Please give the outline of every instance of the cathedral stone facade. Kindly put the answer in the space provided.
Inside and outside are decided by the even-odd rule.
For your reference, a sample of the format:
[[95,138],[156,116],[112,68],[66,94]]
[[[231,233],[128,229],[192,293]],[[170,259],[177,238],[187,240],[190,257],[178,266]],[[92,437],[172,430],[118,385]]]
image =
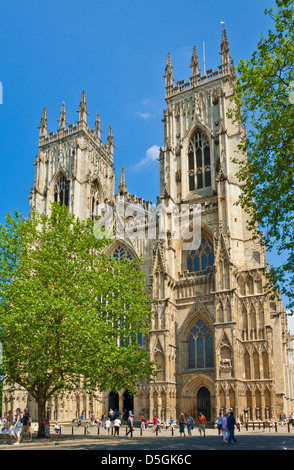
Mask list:
[[[148,201],[129,193],[123,168],[116,194],[115,188],[114,145],[111,125],[106,143],[102,143],[99,113],[93,130],[88,127],[86,95],[82,93],[77,124],[67,126],[64,103],[61,110],[57,133],[48,133],[46,109],[44,109],[40,125],[39,151],[35,161],[35,180],[30,196],[31,207],[46,214],[51,201],[59,201],[80,218],[98,218],[106,225],[115,218],[116,241],[109,248],[109,256],[143,257],[147,284],[151,286],[155,301],[149,336],[142,338],[142,347],[147,347],[160,368],[155,380],[139,383],[134,397],[127,391],[103,393],[100,401],[89,399],[83,390],[68,394],[63,401],[57,396],[50,402],[51,419],[72,420],[83,412],[87,418],[93,412],[97,417],[111,408],[132,409],[138,419],[142,414],[151,419],[155,414],[166,420],[188,412],[196,417],[201,410],[210,421],[220,412],[232,408],[237,416],[247,412],[249,420],[263,420],[284,412],[288,415],[293,411],[293,339],[289,335],[285,308],[280,300],[271,301],[264,292],[267,265],[265,251],[258,241],[252,241],[246,222],[246,214],[237,203],[241,191],[232,157],[245,158],[238,152],[238,145],[245,131],[241,124],[228,119],[227,112],[232,105],[236,77],[225,30],[223,30],[221,45],[221,65],[215,70],[208,70],[201,75],[195,46],[191,58],[191,77],[189,81],[175,81],[169,53],[165,73],[166,108],[163,113],[164,145],[159,154],[160,178],[160,195],[155,206]],[[176,231],[175,226],[181,219],[185,207],[189,212],[197,206],[198,241],[192,247],[189,217],[188,232]],[[4,390],[4,410],[28,404],[34,416],[35,404],[22,389],[12,395]],[[160,236],[158,209],[164,214],[165,236]]]

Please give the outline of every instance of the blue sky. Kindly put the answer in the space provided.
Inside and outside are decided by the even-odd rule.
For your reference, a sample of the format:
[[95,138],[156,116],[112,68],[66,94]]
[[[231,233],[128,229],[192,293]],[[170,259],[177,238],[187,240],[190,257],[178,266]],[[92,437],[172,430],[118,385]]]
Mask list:
[[[248,0],[244,2],[229,0],[114,0],[110,1],[92,0],[12,0],[2,3],[0,21],[0,78],[3,88],[3,102],[0,106],[0,171],[1,175],[0,198],[0,223],[8,212],[17,209],[27,216],[29,207],[28,196],[33,185],[35,156],[38,152],[38,128],[43,107],[47,107],[49,131],[57,131],[61,104],[65,101],[68,124],[75,123],[82,90],[86,90],[89,126],[94,127],[96,112],[100,113],[102,129],[102,141],[106,142],[109,125],[112,125],[115,144],[114,160],[117,180],[124,164],[129,191],[155,203],[159,190],[159,175],[156,149],[163,145],[163,131],[162,114],[165,107],[164,71],[168,51],[171,55],[175,80],[188,80],[190,76],[190,64],[193,47],[195,43],[203,72],[203,42],[205,42],[206,69],[215,68],[220,65],[221,21],[225,21],[231,56],[236,66],[240,59],[249,58],[255,49],[261,35],[273,26],[269,17],[264,14],[264,9],[275,5],[274,0]],[[275,260],[272,254],[268,261]]]

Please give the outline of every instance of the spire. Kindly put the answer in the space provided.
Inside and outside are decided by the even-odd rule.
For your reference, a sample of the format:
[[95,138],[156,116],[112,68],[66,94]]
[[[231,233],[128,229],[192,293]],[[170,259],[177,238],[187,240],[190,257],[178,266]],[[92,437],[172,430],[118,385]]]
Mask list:
[[222,66],[227,65],[229,66],[229,61],[230,57],[229,52],[229,41],[228,43],[225,27],[223,27],[222,35],[221,50],[220,55],[221,53],[222,59]]
[[89,115],[89,113],[87,111],[87,105],[86,101],[85,90],[83,90],[82,93],[79,110],[76,112],[79,112],[79,121],[82,121],[87,122],[87,115]]
[[173,74],[173,68],[171,62],[170,53],[168,52],[164,78],[165,78],[165,86],[168,87],[173,85],[173,79],[174,81]]
[[58,120],[59,124],[59,129],[61,130],[65,130],[67,122],[66,119],[65,103],[63,101],[60,113],[60,116]]
[[42,137],[47,137],[48,127],[47,118],[47,114],[46,107],[44,107],[43,110],[41,119],[40,126],[38,127],[40,130],[39,136]]
[[122,167],[121,174],[120,183],[118,187],[118,194],[121,195],[126,194],[127,192],[127,185],[125,181],[125,174],[124,167]]
[[191,63],[190,67],[192,68],[192,76],[198,75],[199,71],[199,67],[198,56],[196,51],[196,47],[194,44],[192,57],[191,59]]
[[111,155],[113,156],[114,141],[113,136],[112,127],[110,124],[109,129],[107,141],[107,147]]
[[100,141],[101,141],[101,122],[99,112],[97,112],[96,120],[95,122],[94,133],[96,138]]

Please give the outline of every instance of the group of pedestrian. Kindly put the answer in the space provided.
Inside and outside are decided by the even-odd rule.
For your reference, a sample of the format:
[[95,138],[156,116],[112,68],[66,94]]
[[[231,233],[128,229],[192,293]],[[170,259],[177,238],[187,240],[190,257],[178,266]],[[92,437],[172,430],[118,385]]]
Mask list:
[[28,433],[30,442],[32,442],[31,421],[31,417],[28,409],[25,408],[22,416],[20,408],[17,408],[16,413],[14,416],[11,410],[8,411],[7,416],[3,418],[1,430],[4,437],[4,441],[3,444],[12,444],[13,437],[15,440],[14,445],[19,445],[22,439],[24,434]]
[[228,444],[232,442],[236,443],[237,442],[235,436],[235,429],[236,425],[238,428],[238,423],[235,418],[233,412],[234,411],[229,411],[227,414],[227,412],[222,416],[221,412],[217,418],[217,423],[218,435],[223,437],[223,441]]
[[202,433],[205,438],[205,433],[207,422],[205,415],[201,412],[199,412],[199,414],[197,418],[196,423],[195,422],[192,416],[190,415],[186,418],[184,414],[181,414],[179,421],[179,430],[180,436],[184,436],[185,438],[186,434],[185,431],[187,426],[187,435],[190,436],[192,435],[192,431],[194,428],[194,426],[197,422],[198,426],[198,430],[201,437]]

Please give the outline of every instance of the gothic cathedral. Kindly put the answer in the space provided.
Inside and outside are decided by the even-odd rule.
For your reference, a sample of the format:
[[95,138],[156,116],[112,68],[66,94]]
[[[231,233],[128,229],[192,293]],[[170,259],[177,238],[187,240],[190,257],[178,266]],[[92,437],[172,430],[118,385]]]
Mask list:
[[[238,145],[245,130],[226,116],[231,105],[236,77],[225,29],[223,29],[221,47],[221,65],[215,70],[200,71],[195,46],[191,58],[191,77],[188,82],[174,80],[171,58],[168,53],[165,75],[166,108],[163,113],[164,145],[159,154],[160,178],[160,194],[156,204],[165,210],[166,218],[166,237],[159,237],[155,222],[155,237],[135,237],[131,230],[126,232],[129,236],[118,238],[109,249],[109,256],[143,257],[147,284],[152,286],[155,301],[149,336],[142,339],[142,347],[147,347],[160,368],[155,380],[138,384],[136,395],[131,396],[126,389],[117,394],[111,392],[102,394],[102,401],[92,401],[82,390],[68,395],[62,405],[57,395],[51,402],[51,419],[70,421],[83,413],[88,417],[93,413],[99,417],[110,408],[133,409],[136,418],[159,416],[164,419],[190,413],[196,417],[201,410],[209,420],[232,407],[236,416],[247,410],[249,420],[264,420],[283,412],[290,414],[294,407],[292,342],[287,325],[287,316],[282,302],[269,300],[264,292],[267,263],[264,249],[257,241],[253,241],[246,227],[246,213],[236,204],[241,191],[232,157],[238,156]],[[50,201],[59,201],[80,218],[107,218],[104,208],[109,207],[118,212],[118,205],[132,207],[144,233],[151,213],[151,203],[129,193],[123,169],[118,189],[115,195],[114,144],[111,125],[106,144],[102,143],[99,113],[93,130],[88,127],[86,95],[82,92],[77,125],[67,125],[64,103],[61,110],[57,132],[48,134],[46,108],[40,122],[39,152],[35,161],[35,180],[30,196],[31,208],[47,213]],[[182,236],[173,236],[174,219],[184,205],[191,208],[194,204],[201,209],[199,243],[189,250]],[[28,404],[33,415],[35,405],[23,391],[16,393],[15,406]],[[135,222],[131,215],[124,220],[130,228]],[[3,410],[8,399],[8,391],[4,391]]]

